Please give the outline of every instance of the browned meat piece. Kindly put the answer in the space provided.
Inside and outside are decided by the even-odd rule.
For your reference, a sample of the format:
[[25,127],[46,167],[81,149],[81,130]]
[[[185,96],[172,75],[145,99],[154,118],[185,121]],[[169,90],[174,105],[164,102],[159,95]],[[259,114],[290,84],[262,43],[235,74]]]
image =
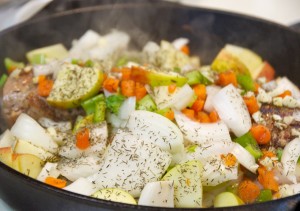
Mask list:
[[83,114],[84,112],[81,108],[69,110],[61,109],[52,107],[47,103],[46,99],[42,97],[37,94],[37,85],[33,84],[32,79],[33,79],[33,75],[31,71],[27,73],[23,71],[18,77],[9,77],[3,89],[3,93],[2,112],[9,128],[13,124],[18,116],[22,113],[26,113],[32,117],[37,120],[41,117],[45,117],[53,119],[55,121],[64,121],[69,120],[74,121],[77,115]]
[[263,104],[260,109],[263,118],[266,122],[266,126],[270,129],[271,133],[271,141],[270,145],[276,147],[274,148],[283,147],[289,142],[297,136],[292,136],[292,130],[293,128],[298,130],[300,127],[300,122],[295,121],[293,120],[289,125],[282,123],[284,124],[279,124],[274,120],[273,115],[274,114],[278,115],[282,117],[282,119],[285,117],[292,116],[294,111],[296,110],[296,109],[284,107],[277,107],[273,105],[265,104]]

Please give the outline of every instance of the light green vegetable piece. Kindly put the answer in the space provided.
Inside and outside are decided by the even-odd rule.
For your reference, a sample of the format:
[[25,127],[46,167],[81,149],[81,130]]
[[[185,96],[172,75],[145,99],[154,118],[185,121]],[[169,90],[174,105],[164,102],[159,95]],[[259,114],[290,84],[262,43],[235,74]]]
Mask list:
[[244,203],[239,197],[231,192],[224,192],[217,195],[214,200],[214,207],[227,207],[234,206],[243,205]]
[[125,191],[121,189],[115,188],[105,188],[107,189],[102,189],[92,194],[92,197],[99,198],[97,199],[102,199],[111,201],[124,203],[128,204],[132,204],[136,205],[137,204],[135,200],[130,194]]
[[68,108],[72,108],[80,106],[81,103],[87,99],[94,96],[98,93],[102,85],[103,79],[103,72],[96,68],[82,67],[75,65],[69,64],[65,64],[59,72],[57,78],[54,83],[53,87],[47,100],[48,103],[53,106],[67,109]]
[[[49,60],[54,59],[63,59],[67,57],[68,56],[68,52],[66,48],[61,44],[54,44],[56,45],[52,45],[40,48],[30,51],[26,53],[26,57],[31,64],[41,64],[41,62],[43,63],[45,59]],[[41,59],[42,57],[42,61]]]
[[197,160],[188,161],[188,162],[176,165],[175,167],[168,171],[162,179],[164,181],[174,181],[174,201],[175,207],[182,208],[202,208],[202,197],[203,193],[201,179],[202,166],[201,162]]

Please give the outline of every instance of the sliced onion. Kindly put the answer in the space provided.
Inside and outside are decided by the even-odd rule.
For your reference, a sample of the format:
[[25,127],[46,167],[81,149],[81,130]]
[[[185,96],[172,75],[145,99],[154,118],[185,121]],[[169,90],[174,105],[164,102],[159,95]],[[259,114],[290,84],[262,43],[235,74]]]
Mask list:
[[47,162],[44,166],[37,178],[37,180],[38,180],[42,182],[44,182],[46,178],[50,176],[56,178],[60,175],[60,173],[57,169],[57,163],[53,163]]
[[235,146],[233,148],[231,152],[238,160],[239,163],[249,170],[255,174],[258,167],[258,166],[255,161],[255,159],[247,150],[237,143],[234,143]]
[[272,95],[271,93],[274,93],[275,96],[277,92],[278,93],[281,94],[283,91],[288,90],[292,92],[292,96],[297,99],[300,98],[300,92],[298,87],[286,77],[281,77],[276,80],[277,84],[277,86],[275,90],[270,93]]
[[230,168],[224,165],[222,159],[218,156],[211,156],[204,160],[202,160],[203,164],[203,168],[202,175],[201,179],[203,186],[215,186],[222,183],[230,180],[234,180],[238,178],[238,165],[231,167]]
[[231,138],[227,126],[221,121],[220,121],[216,123],[202,123],[196,122],[191,120],[179,111],[175,111],[175,118],[178,126],[182,132],[184,136],[184,138],[191,142],[196,144],[200,144],[208,142],[211,143],[219,141],[227,142],[231,142]]
[[282,154],[281,161],[281,162],[283,166],[283,175],[285,176],[291,181],[295,184],[297,183],[296,176],[296,167],[297,161],[300,155],[300,138],[295,138],[285,146]]
[[234,146],[235,146],[233,142],[221,141],[218,141],[214,142],[208,142],[198,145],[200,146],[195,146],[194,152],[187,152],[186,155],[187,159],[190,160],[201,160],[211,156],[219,156],[223,154],[227,154],[231,152]]
[[213,105],[212,100],[216,93],[217,94],[221,89],[221,87],[213,85],[209,85],[211,86],[207,86],[206,89],[207,97],[205,101],[204,108],[205,111],[210,112],[214,110],[214,109]]
[[98,157],[94,156],[90,156],[86,157],[81,157],[73,160],[69,159],[63,159],[58,162],[58,164],[57,169],[60,171],[61,175],[65,177],[71,181],[74,181],[82,177],[87,177],[98,172],[101,167],[102,166],[98,164],[102,162],[101,161]]
[[122,104],[119,110],[119,112],[118,117],[123,120],[127,120],[132,112],[135,110],[136,104],[136,97],[130,97],[126,99]]
[[64,132],[68,131],[72,129],[72,123],[69,121],[56,122],[48,118],[44,117],[43,117],[38,120],[38,122],[45,128],[54,127],[54,128],[59,130],[60,131]]
[[172,45],[178,50],[182,49],[181,48],[189,43],[189,40],[186,38],[179,38],[175,39],[172,43]]
[[97,191],[97,190],[94,184],[88,181],[87,179],[83,178],[78,178],[78,179],[69,185],[63,188],[65,190],[80,194],[88,196],[90,196]]
[[235,87],[231,84],[221,89],[213,98],[213,106],[216,110],[221,120],[223,120],[225,123],[237,137],[241,136],[247,132],[248,132],[251,127],[251,119],[247,108],[241,96]]
[[18,118],[15,123],[11,129],[11,133],[19,139],[29,142],[34,145],[40,147],[49,152],[53,153],[57,152],[58,147],[57,143],[53,140],[52,139],[50,135],[46,133],[45,129],[40,126],[35,120],[26,114],[22,113]]
[[157,105],[158,109],[164,109],[169,107],[173,108],[177,110],[180,110],[186,107],[192,100],[194,96],[194,92],[192,88],[187,84],[186,84],[182,87],[178,87],[173,94],[170,94],[168,90],[168,86],[165,86],[155,87],[153,91],[154,93],[154,99]]
[[123,120],[121,119],[116,115],[112,113],[108,112],[106,114],[106,121],[111,124],[112,124],[113,127],[118,128],[124,128],[127,122],[127,120]]
[[11,133],[9,129],[8,129],[1,135],[0,140],[0,148],[11,147],[13,147],[15,143],[16,140],[12,133]]
[[141,140],[147,140],[154,144],[158,146],[163,150],[170,152],[172,154],[182,153],[184,151],[183,138],[182,134],[178,128],[173,122],[161,115],[152,112],[146,111],[138,110],[133,112],[132,112],[128,121],[127,126],[128,129]]

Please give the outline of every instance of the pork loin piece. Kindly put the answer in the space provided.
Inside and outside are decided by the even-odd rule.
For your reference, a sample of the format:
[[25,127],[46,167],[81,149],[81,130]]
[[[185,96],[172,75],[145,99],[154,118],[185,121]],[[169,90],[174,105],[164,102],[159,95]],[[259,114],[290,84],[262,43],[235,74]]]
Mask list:
[[8,127],[11,127],[17,118],[21,113],[25,113],[37,120],[42,117],[46,117],[51,119],[55,121],[74,121],[78,115],[84,114],[84,110],[80,108],[69,110],[61,109],[52,107],[47,103],[46,98],[39,96],[37,90],[37,85],[33,83],[33,75],[32,71],[28,72],[21,71],[21,73],[17,76],[12,76],[10,75],[4,86],[3,91],[3,97],[2,112],[5,119]]
[[295,111],[299,111],[300,109],[297,108],[279,107],[269,104],[263,104],[260,109],[261,113],[262,113],[262,117],[266,123],[266,126],[270,129],[271,133],[271,141],[270,145],[275,147],[276,148],[283,147],[297,136],[294,131],[300,131],[300,122],[296,121],[292,118]]

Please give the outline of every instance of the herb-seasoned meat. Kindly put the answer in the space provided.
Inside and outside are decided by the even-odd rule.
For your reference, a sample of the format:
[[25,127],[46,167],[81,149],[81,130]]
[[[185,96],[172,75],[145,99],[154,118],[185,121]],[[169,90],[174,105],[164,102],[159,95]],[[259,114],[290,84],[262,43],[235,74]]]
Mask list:
[[77,116],[84,113],[82,109],[74,109],[70,110],[60,109],[50,106],[47,102],[45,98],[38,95],[37,89],[37,85],[33,83],[33,75],[31,71],[27,73],[23,71],[17,76],[10,76],[4,86],[3,91],[3,115],[7,122],[8,126],[12,126],[16,119],[22,112],[26,113],[35,119],[38,119],[42,117],[46,117],[52,119],[56,121],[63,121],[70,120],[74,121]]
[[[266,123],[266,126],[270,129],[271,133],[271,141],[270,145],[276,147],[276,148],[281,147],[283,147],[292,140],[296,137],[293,133],[292,131],[293,129],[298,130],[300,127],[300,122],[296,121],[291,118],[292,117],[294,112],[300,109],[284,107],[279,107],[269,104],[263,104],[260,109],[261,113],[262,113],[262,117]],[[291,119],[292,121],[290,122],[286,119]]]

